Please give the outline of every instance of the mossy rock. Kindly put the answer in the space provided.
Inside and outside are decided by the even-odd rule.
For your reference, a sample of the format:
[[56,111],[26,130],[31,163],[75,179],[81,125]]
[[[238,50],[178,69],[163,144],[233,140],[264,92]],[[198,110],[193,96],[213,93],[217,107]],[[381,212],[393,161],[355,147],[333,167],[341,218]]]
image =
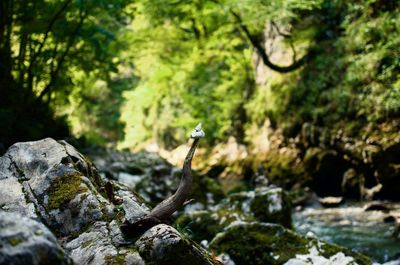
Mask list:
[[[279,265],[284,264],[292,259],[301,258],[304,254],[304,258],[311,257],[315,257],[328,260],[335,255],[345,255],[348,259],[360,265],[368,265],[372,264],[370,259],[360,254],[336,245],[325,243],[314,238],[305,237],[298,234],[277,224],[272,224],[252,222],[253,223],[240,223],[232,225],[223,232],[219,233],[210,243],[210,249],[218,253],[227,253],[237,265],[262,265],[266,264],[273,265]],[[342,264],[355,264],[351,262]],[[306,263],[296,263],[299,264],[308,264]]]
[[66,204],[74,198],[79,193],[87,191],[86,187],[81,186],[82,181],[81,177],[81,173],[77,172],[69,172],[61,176],[60,176],[53,181],[48,191],[49,198],[48,203],[49,208],[53,209],[57,209]]
[[291,202],[288,194],[280,188],[267,187],[257,189],[254,191],[236,193],[223,200],[211,210],[205,211],[196,211],[182,215],[175,222],[176,227],[184,232],[197,242],[204,240],[210,241],[216,234],[222,231],[233,222],[249,222],[254,221],[278,223],[288,228],[292,228],[291,211]]
[[292,228],[291,211],[291,198],[282,188],[270,186],[272,187],[265,187],[257,188],[253,191],[236,193],[231,195],[220,203],[216,208],[229,212],[236,211],[238,214],[246,216],[246,218],[240,218],[243,220],[256,220],[263,222],[278,223],[288,228]]
[[252,213],[256,219],[262,222],[267,222],[280,224],[288,228],[292,228],[291,209],[291,203],[289,195],[284,191],[280,188],[276,188],[258,192],[250,203],[250,209]]
[[178,231],[171,227],[163,224],[153,227],[143,234],[135,243],[140,255],[147,263],[145,264],[170,265],[220,265],[220,263],[212,258],[204,249],[189,239],[181,235]]
[[204,240],[210,241],[220,232],[226,227],[234,221],[241,220],[254,221],[254,219],[249,216],[246,216],[241,213],[237,211],[223,208],[215,211],[216,212],[204,211],[195,211],[181,216],[176,220],[175,225],[181,232],[189,236],[193,240],[199,243]]

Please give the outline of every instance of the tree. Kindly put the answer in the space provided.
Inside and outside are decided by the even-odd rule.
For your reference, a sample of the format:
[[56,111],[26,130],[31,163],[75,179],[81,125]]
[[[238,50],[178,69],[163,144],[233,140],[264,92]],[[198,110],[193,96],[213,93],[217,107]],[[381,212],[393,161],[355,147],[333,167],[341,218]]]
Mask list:
[[54,117],[54,107],[58,101],[66,101],[73,88],[72,84],[74,75],[78,72],[82,72],[86,74],[95,73],[99,79],[110,80],[110,74],[116,71],[115,39],[120,29],[129,22],[128,18],[132,16],[132,12],[128,8],[129,1],[119,0],[111,2],[105,1],[75,1],[71,0],[57,1],[31,0],[25,1],[3,0],[0,5],[0,66],[1,98],[0,117],[6,130],[2,130],[0,141],[8,145],[15,141],[31,139],[47,136],[62,136],[67,134],[67,128],[65,123],[62,119]]

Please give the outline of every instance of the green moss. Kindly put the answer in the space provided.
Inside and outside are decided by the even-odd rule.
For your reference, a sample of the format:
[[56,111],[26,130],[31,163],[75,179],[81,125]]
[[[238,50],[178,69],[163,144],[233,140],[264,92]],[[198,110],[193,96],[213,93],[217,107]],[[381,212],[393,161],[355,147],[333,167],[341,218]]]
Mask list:
[[122,265],[126,264],[125,257],[124,255],[115,255],[117,256],[106,255],[104,259],[107,265]]
[[189,215],[187,214],[180,217],[176,220],[175,226],[177,230],[189,236],[193,240],[197,242],[201,242],[203,240],[210,240],[219,232],[224,228],[219,222],[219,218],[212,218],[209,212],[203,211],[205,212],[199,212]]
[[85,248],[89,246],[93,243],[92,240],[87,240],[89,241],[85,241],[82,245],[83,248]]
[[162,261],[156,262],[157,264],[174,265],[186,265],[188,264],[193,265],[197,265],[212,264],[219,265],[220,263],[213,260],[211,256],[207,253],[205,251],[201,251],[201,247],[194,242],[184,237],[175,244],[170,245],[166,247],[163,251],[164,257],[163,255]]
[[219,253],[223,252],[229,254],[236,264],[246,264],[261,265],[265,264],[274,265],[278,265],[283,264],[298,254],[305,254],[309,253],[309,249],[313,246],[321,250],[321,255],[328,257],[342,251],[345,255],[354,257],[356,261],[359,265],[368,265],[372,263],[368,258],[341,247],[326,243],[322,244],[316,239],[304,237],[278,225],[270,224],[250,223],[232,227],[216,238],[210,244],[210,248]]
[[320,248],[322,249],[321,254],[323,256],[327,258],[328,258],[337,253],[337,252],[341,252],[345,254],[347,256],[352,256],[357,264],[361,265],[364,264],[371,264],[371,260],[367,257],[361,254],[350,251],[350,250],[340,246],[333,244],[325,244]]
[[[250,209],[256,219],[262,222],[275,223],[280,224],[287,228],[292,228],[291,209],[291,202],[289,197],[287,193],[283,191],[272,190],[261,195],[256,195],[250,204]],[[277,209],[274,211],[270,211],[270,206],[276,202],[272,201],[276,199],[280,201],[277,203],[281,203],[281,209]]]
[[15,237],[13,238],[8,239],[8,243],[13,246],[17,246],[18,245],[24,241],[23,239],[18,237],[18,238]]
[[64,205],[70,201],[79,193],[85,192],[87,189],[80,186],[82,181],[81,178],[81,173],[77,172],[70,172],[56,178],[52,183],[48,191],[49,200],[48,205],[50,209],[57,209]]

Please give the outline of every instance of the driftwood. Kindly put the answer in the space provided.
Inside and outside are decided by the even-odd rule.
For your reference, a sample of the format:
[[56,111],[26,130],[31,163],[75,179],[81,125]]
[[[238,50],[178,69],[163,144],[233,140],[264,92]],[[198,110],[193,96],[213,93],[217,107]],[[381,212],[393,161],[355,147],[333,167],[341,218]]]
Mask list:
[[188,197],[190,193],[192,183],[191,162],[198,144],[199,139],[205,135],[200,124],[199,124],[192,133],[191,136],[194,140],[190,149],[184,161],[181,179],[179,186],[174,194],[170,197],[165,199],[151,210],[149,214],[138,220],[133,223],[130,223],[126,221],[119,227],[126,237],[135,237],[140,235],[155,225],[165,222],[170,219],[171,215],[181,207],[189,202]]

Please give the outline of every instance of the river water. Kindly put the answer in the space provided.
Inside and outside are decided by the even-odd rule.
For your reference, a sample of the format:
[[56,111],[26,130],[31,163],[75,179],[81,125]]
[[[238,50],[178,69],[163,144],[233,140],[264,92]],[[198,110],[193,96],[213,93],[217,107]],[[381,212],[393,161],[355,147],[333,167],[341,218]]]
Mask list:
[[[400,239],[395,239],[392,235],[394,228],[394,223],[386,223],[382,220],[390,214],[377,211],[364,211],[362,203],[348,203],[336,208],[307,208],[293,212],[293,218],[295,229],[302,234],[313,234],[318,238],[330,243],[333,243],[347,247],[364,254],[372,258],[376,262],[382,263],[390,260],[400,253]],[[396,212],[400,212],[400,203],[394,204],[393,203],[389,206]]]

